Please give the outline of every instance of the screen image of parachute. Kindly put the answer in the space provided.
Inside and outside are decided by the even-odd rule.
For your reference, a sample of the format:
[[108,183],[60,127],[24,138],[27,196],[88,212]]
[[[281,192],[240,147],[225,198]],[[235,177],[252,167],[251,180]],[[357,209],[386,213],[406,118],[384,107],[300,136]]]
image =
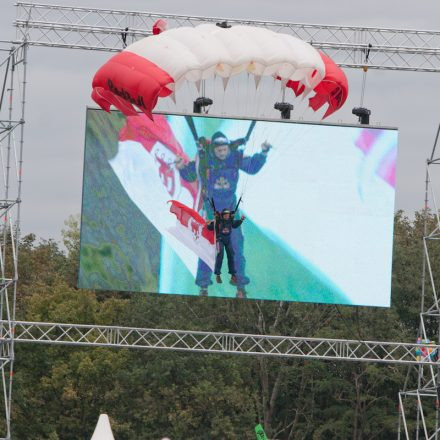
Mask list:
[[79,288],[171,294],[377,306],[386,307],[390,305],[395,179],[398,133],[396,129],[265,120],[252,120],[176,114],[153,114],[153,121],[143,114],[127,117],[118,112],[88,109],[86,125],[79,281]]

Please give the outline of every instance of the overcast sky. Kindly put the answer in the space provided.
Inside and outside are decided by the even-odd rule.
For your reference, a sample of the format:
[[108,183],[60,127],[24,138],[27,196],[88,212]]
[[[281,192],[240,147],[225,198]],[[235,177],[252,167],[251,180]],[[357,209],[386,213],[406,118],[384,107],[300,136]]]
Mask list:
[[[85,118],[85,107],[94,103],[90,100],[91,82],[94,73],[112,54],[106,53],[30,47],[25,138],[22,219],[23,232],[33,232],[44,238],[58,238],[65,219],[71,214],[79,213],[81,208],[82,171]],[[361,2],[348,1],[224,0],[218,2],[202,0],[174,0],[74,1],[56,0],[55,4],[167,13],[308,23],[440,30],[440,1],[434,0],[413,3],[407,0],[370,1],[364,8]],[[397,179],[396,209],[404,209],[409,216],[422,207],[424,186],[425,160],[431,151],[440,116],[440,75],[429,73],[377,71],[370,70],[368,74],[365,104],[372,112],[372,122],[400,128]],[[353,123],[357,120],[351,113],[352,108],[359,105],[362,73],[357,70],[347,70],[351,95],[344,107],[332,120]],[[11,40],[15,38],[15,30],[12,25],[16,13],[13,0],[0,0],[0,40]]]

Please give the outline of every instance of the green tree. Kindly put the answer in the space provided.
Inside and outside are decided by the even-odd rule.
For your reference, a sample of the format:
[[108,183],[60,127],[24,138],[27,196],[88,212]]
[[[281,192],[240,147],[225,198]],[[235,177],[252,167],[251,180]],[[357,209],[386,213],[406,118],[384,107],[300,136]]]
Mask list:
[[[405,379],[406,368],[387,365],[247,357],[120,349],[25,345],[17,344],[13,410],[13,430],[16,439],[89,439],[101,411],[109,414],[117,440],[157,438],[166,435],[173,439],[255,439],[254,424],[262,423],[269,437],[281,440],[313,439],[387,439],[395,436],[397,421],[397,394]],[[217,331],[374,340],[415,341],[419,323],[424,224],[433,229],[435,220],[431,213],[422,211],[411,221],[401,212],[396,213],[393,267],[392,308],[342,307],[331,305],[185,297],[151,294],[134,294],[80,290],[76,289],[76,273],[78,266],[79,231],[77,218],[70,218],[63,233],[64,249],[52,240],[37,241],[33,234],[23,237],[20,244],[20,274],[18,319],[42,321],[101,324]],[[440,251],[429,241],[433,274],[440,273]],[[434,422],[435,412],[433,407],[424,414],[429,424]],[[426,329],[431,336],[435,334],[434,323]],[[428,281],[426,287],[427,300],[432,293]]]

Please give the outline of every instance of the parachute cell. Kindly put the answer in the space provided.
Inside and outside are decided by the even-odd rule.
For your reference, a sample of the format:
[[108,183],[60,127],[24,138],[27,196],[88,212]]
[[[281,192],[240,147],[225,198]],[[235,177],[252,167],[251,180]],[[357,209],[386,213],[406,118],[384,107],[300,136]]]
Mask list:
[[135,105],[151,118],[151,113],[157,102],[159,96],[163,97],[173,93],[166,86],[173,83],[173,78],[166,72],[150,61],[142,57],[128,51],[124,51],[114,56],[105,64],[101,67],[95,76],[92,85],[93,88],[92,97],[99,106],[108,112],[111,104],[112,104],[126,115],[136,115],[136,110],[132,107]]
[[[319,110],[325,103],[328,103],[328,107],[322,119],[324,119],[342,107],[346,100],[348,95],[348,81],[342,69],[338,66],[326,55],[321,52],[319,53],[325,65],[325,76],[313,89],[315,92],[315,96],[309,98],[309,106],[315,111]],[[296,96],[305,95],[310,91],[305,85],[298,81],[288,81],[286,85],[292,89]]]

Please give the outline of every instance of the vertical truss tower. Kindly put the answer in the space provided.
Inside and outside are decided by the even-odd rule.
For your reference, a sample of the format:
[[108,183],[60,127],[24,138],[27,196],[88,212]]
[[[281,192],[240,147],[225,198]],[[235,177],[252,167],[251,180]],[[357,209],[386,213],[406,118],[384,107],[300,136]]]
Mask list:
[[[399,412],[398,439],[404,434],[406,439],[438,439],[440,435],[440,422],[439,418],[440,402],[440,378],[439,371],[440,353],[424,341],[434,340],[437,345],[440,338],[440,300],[436,287],[438,274],[436,273],[434,265],[439,262],[434,260],[434,248],[438,246],[438,241],[440,237],[440,224],[439,209],[436,198],[436,181],[440,159],[437,149],[440,131],[439,125],[430,158],[427,159],[426,166],[425,194],[424,205],[423,260],[421,283],[421,301],[420,322],[418,340],[420,344],[419,357],[427,356],[437,364],[425,365],[421,364],[417,367],[411,367],[408,372],[407,381],[416,368],[417,388],[411,390],[405,382],[404,390],[399,393]],[[433,222],[430,213],[434,218]]]
[[22,156],[24,140],[24,129],[27,43],[25,37],[22,42],[15,44],[0,42],[0,138],[0,160],[2,185],[0,198],[0,271],[0,317],[6,324],[0,328],[1,347],[0,356],[1,388],[3,392],[0,398],[2,402],[0,413],[0,439],[11,439],[11,409],[14,355],[14,338],[3,339],[3,333],[9,329],[13,335],[15,317],[18,274],[18,246],[20,234],[20,215],[22,172]]

